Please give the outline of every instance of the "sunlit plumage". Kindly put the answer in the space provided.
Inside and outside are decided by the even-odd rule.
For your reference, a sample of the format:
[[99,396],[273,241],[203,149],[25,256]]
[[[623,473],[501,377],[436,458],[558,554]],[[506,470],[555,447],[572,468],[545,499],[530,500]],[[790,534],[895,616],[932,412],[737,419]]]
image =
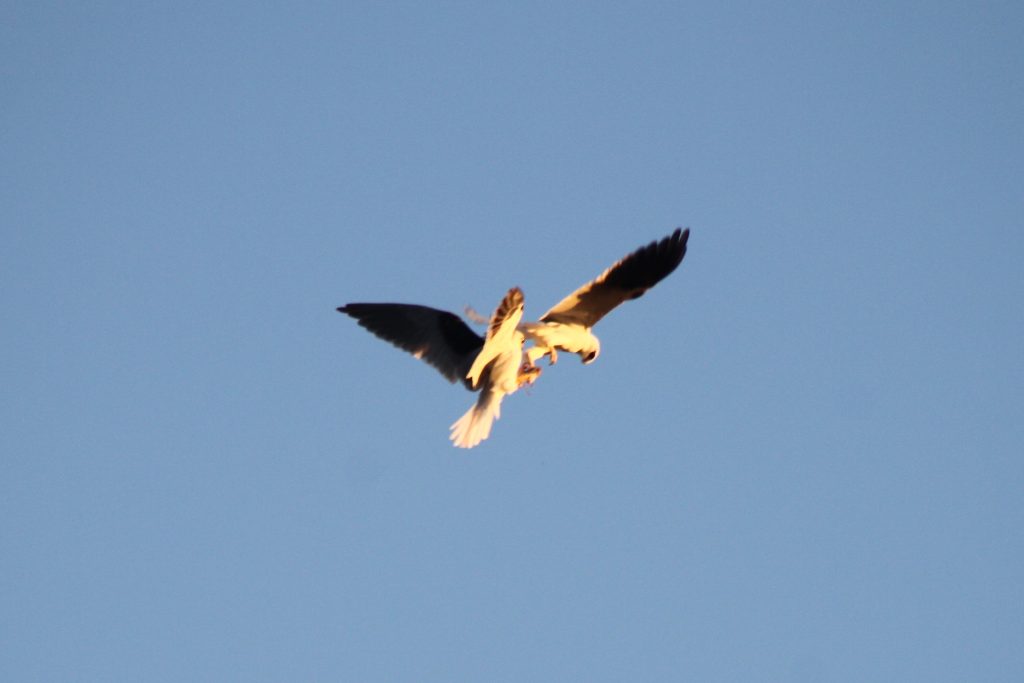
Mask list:
[[600,354],[600,341],[591,331],[592,327],[613,309],[625,301],[638,298],[676,269],[685,256],[690,229],[677,229],[670,235],[640,248],[616,262],[595,279],[580,287],[549,310],[536,322],[522,322],[518,328],[533,345],[527,352],[528,361],[531,365],[547,354],[551,363],[557,361],[557,350],[578,354],[584,363],[591,363]]
[[474,361],[467,376],[472,386],[481,390],[479,400],[461,418],[451,425],[450,439],[456,447],[471,448],[489,436],[493,421],[500,417],[500,406],[504,396],[515,392],[524,381],[532,382],[537,373],[530,372],[525,378],[520,374],[525,336],[516,328],[523,315],[524,304],[522,292],[517,288],[512,288],[491,317],[484,345]]
[[430,364],[451,382],[460,381],[470,390],[480,391],[479,399],[451,428],[451,439],[456,447],[471,448],[489,436],[493,421],[500,416],[500,405],[504,396],[513,393],[524,383],[532,383],[540,373],[536,367],[521,371],[524,336],[517,328],[523,313],[523,294],[519,288],[511,288],[491,317],[486,337],[482,337],[470,329],[456,314],[420,305],[389,303],[354,303],[339,307],[338,311],[355,318],[359,324],[374,334]]
[[[511,288],[487,321],[486,336],[478,335],[456,314],[420,305],[389,303],[351,303],[336,309],[354,318],[367,330],[433,366],[451,382],[461,381],[467,389],[480,392],[478,400],[450,428],[450,439],[457,448],[472,448],[489,437],[493,423],[498,418],[504,397],[535,381],[541,370],[534,364],[546,354],[554,364],[560,351],[578,354],[585,364],[594,361],[600,352],[600,342],[590,328],[623,302],[639,297],[675,270],[686,255],[689,229],[677,229],[671,235],[639,248],[563,299],[535,322],[523,322],[524,298],[520,288]],[[534,343],[524,354],[525,341]],[[468,310],[477,322],[486,321]]]

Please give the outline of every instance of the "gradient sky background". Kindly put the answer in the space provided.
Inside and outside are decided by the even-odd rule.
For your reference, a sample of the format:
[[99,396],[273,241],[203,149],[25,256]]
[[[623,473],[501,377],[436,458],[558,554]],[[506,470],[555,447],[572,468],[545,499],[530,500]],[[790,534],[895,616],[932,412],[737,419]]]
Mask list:
[[[1024,44],[1024,13],[1019,2],[717,3],[215,3],[12,3],[0,7],[0,213],[1,225],[0,677],[4,680],[321,681],[1024,681]],[[587,368],[568,355],[530,391],[509,398],[490,440],[469,453],[450,447],[446,428],[475,398],[333,311],[347,301],[398,301],[490,311],[510,285],[522,286],[533,317],[629,251],[680,226],[692,227],[689,254],[677,273],[600,324],[602,358]]]

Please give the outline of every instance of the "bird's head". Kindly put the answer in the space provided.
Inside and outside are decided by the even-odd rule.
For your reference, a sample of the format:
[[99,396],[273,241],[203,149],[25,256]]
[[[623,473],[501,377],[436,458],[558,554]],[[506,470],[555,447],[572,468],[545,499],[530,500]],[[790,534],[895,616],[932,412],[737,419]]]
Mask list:
[[586,365],[591,363],[596,360],[600,353],[600,344],[597,339],[598,338],[592,336],[593,344],[581,349],[579,355],[583,364]]

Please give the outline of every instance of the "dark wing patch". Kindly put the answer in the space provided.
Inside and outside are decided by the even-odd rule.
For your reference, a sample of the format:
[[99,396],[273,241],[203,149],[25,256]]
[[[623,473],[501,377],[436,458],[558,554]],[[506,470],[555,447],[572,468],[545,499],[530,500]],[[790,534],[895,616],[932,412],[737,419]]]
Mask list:
[[422,359],[435,368],[451,382],[463,381],[470,365],[483,345],[483,338],[472,330],[456,314],[420,305],[388,303],[351,303],[336,309],[356,319],[359,324],[378,337]]
[[581,287],[557,304],[540,319],[544,322],[557,322],[591,327],[609,312],[624,301],[638,298],[676,269],[685,256],[690,229],[677,229],[670,235],[640,248],[614,264],[597,278]]

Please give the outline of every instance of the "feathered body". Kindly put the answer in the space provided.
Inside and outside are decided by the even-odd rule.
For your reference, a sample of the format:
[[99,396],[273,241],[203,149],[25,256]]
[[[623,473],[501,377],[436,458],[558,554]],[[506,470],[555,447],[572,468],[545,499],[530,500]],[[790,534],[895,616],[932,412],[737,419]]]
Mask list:
[[[372,333],[431,365],[451,382],[461,381],[469,390],[481,393],[472,407],[450,427],[450,439],[457,448],[472,448],[489,436],[494,420],[498,419],[503,398],[537,379],[541,371],[534,363],[546,354],[554,364],[559,350],[579,355],[584,363],[591,363],[600,354],[600,342],[590,329],[608,313],[623,302],[639,297],[675,270],[685,256],[690,229],[676,229],[671,235],[639,248],[563,299],[535,322],[522,322],[524,299],[520,288],[511,288],[488,321],[486,338],[472,331],[456,314],[419,305],[390,303],[352,303],[338,308]],[[526,340],[534,342],[523,363],[523,347]]]
[[522,348],[525,338],[522,333],[515,331],[507,348],[495,356],[480,378],[480,394],[478,400],[461,418],[451,425],[451,433],[450,438],[456,447],[471,448],[488,438],[494,421],[500,418],[500,409],[503,398],[519,389],[523,382],[532,380],[521,380],[520,369],[522,362]]
[[336,309],[354,318],[367,330],[433,366],[451,382],[461,381],[470,391],[480,391],[479,399],[464,415],[451,426],[451,439],[456,447],[471,448],[489,436],[493,422],[500,416],[500,406],[504,396],[513,393],[523,384],[533,382],[540,374],[539,368],[522,366],[524,335],[516,329],[523,315],[524,298],[520,288],[511,288],[490,318],[486,338],[476,334],[457,315],[421,305],[390,303],[351,303]]
[[589,327],[552,321],[548,322],[522,322],[519,327],[527,339],[535,344],[526,351],[528,361],[531,365],[545,355],[549,355],[552,365],[557,359],[557,349],[580,355],[584,364],[591,363],[600,353],[600,343],[597,337],[591,332]]
[[551,364],[557,361],[557,350],[578,354],[585,364],[594,361],[600,353],[600,342],[590,329],[614,308],[626,301],[638,298],[676,269],[686,253],[689,230],[676,229],[672,234],[638,249],[606,269],[600,276],[580,287],[553,307],[536,322],[521,323],[519,328],[534,345],[527,352],[528,363],[532,364],[545,355],[549,355]]
[[457,448],[472,448],[489,436],[494,420],[500,418],[500,406],[504,397],[516,391],[524,383],[532,383],[538,373],[531,371],[521,373],[522,360],[525,337],[517,328],[523,314],[523,296],[520,288],[512,288],[492,315],[483,347],[466,375],[471,385],[480,389],[480,395],[477,401],[461,418],[451,425],[450,439]]

